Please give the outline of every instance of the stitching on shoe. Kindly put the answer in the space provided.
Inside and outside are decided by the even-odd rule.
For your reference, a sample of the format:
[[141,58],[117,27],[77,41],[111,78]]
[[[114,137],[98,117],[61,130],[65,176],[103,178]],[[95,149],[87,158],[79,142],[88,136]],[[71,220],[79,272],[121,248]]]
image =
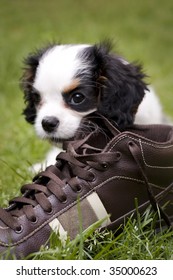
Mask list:
[[[9,247],[21,244],[22,243],[42,228],[48,224],[55,218],[58,216],[59,216],[67,209],[75,205],[76,203],[76,199],[75,201],[64,208],[60,211],[55,214],[49,219],[47,220],[43,223],[37,228],[29,234],[19,241],[14,243],[9,244],[4,242],[0,241],[0,244],[6,247]],[[91,190],[84,195],[82,196],[80,200],[81,200],[88,196],[89,194],[98,189],[108,182],[113,180],[115,179],[120,180],[122,179],[136,182],[144,184],[146,183],[142,180],[135,179],[130,177],[120,176],[114,176],[110,178],[96,186]]]
[[[55,218],[58,216],[60,216],[64,211],[65,213],[65,210],[75,205],[76,203],[76,199],[75,201],[64,208],[60,211],[55,214],[47,220],[44,222],[38,227],[33,231],[26,236],[21,239],[17,242],[14,243],[10,243],[10,244],[0,241],[0,244],[6,246],[4,247],[9,247],[21,244],[22,243],[45,226]],[[88,193],[81,197],[81,200],[90,194],[94,189],[88,192]],[[37,207],[40,205],[36,206]]]
[[4,227],[0,226],[0,229],[4,229],[2,230],[7,229],[10,227]]
[[[50,218],[43,223],[33,231],[29,234],[18,241],[19,242],[11,243],[10,244],[0,241],[0,244],[6,247],[10,247],[18,245],[22,243],[37,232],[42,228],[48,224],[55,218],[58,216],[59,216],[67,209],[71,207],[76,204],[77,201],[75,199],[75,201],[64,208],[60,211],[55,214]],[[114,176],[110,178],[96,186],[91,190],[81,197],[80,200],[81,200],[88,196],[89,194],[98,189],[108,182],[113,180],[116,179],[123,179],[132,181],[142,183],[144,183],[144,181],[128,177],[120,176]],[[37,205],[36,207],[38,207]]]
[[[142,155],[144,163],[145,163],[145,165],[151,168],[162,169],[173,169],[173,166],[166,166],[168,167],[160,166],[154,166],[147,164],[146,160],[145,159],[144,152],[141,139],[139,139],[139,142]],[[145,144],[147,144],[146,142]]]
[[147,167],[159,169],[172,169],[173,167],[173,166],[166,166],[168,167],[160,166],[154,166],[147,164],[146,160],[145,159],[144,152],[142,144],[143,144],[159,149],[168,149],[173,147],[173,145],[165,146],[154,145],[154,144],[146,142],[147,141],[142,141],[140,138],[138,139],[131,137],[130,137],[126,135],[127,136],[124,136],[118,139],[114,144],[109,150],[110,153],[117,143],[126,138],[128,138],[134,141],[135,141],[139,142],[142,155],[143,159],[144,162]]
[[[158,144],[155,145],[151,143],[145,142],[147,141],[141,141],[143,140],[139,138],[138,142],[139,141],[140,141],[144,144],[149,145],[147,146],[151,146],[158,149],[165,149],[172,148],[173,146],[173,145],[165,146],[161,146],[166,144],[162,143],[161,142],[159,146]],[[136,140],[138,139],[132,138],[134,141],[134,139]]]
[[110,147],[109,152],[112,151],[113,147],[114,148],[117,143],[126,138],[127,138],[127,135],[124,135],[126,136],[121,137],[116,141],[112,147]]
[[[37,232],[55,218],[60,215],[68,209],[76,204],[76,200],[64,208],[60,211],[55,214],[43,223],[37,228],[29,234],[21,239],[20,241],[13,243],[10,244],[0,241],[0,244],[4,246],[9,247],[21,244],[31,236]],[[159,168],[157,169],[164,168],[173,168],[173,167],[167,167],[151,166],[147,164],[145,160],[144,153],[143,149],[142,144],[147,144],[145,145],[151,146],[155,148],[167,149],[173,147],[173,145],[165,146],[159,146],[158,144],[154,145],[154,144],[143,141],[139,138],[139,139],[132,137],[126,134],[126,135],[123,136],[119,138],[109,150],[109,152],[114,148],[117,143],[126,138],[129,138],[135,141],[139,142],[143,159],[146,166],[154,168]],[[81,200],[88,196],[89,194],[98,189],[108,182],[113,180],[116,179],[121,179],[128,180],[141,183],[144,183],[144,181],[128,177],[122,176],[114,176],[110,178],[96,186],[91,190],[84,195],[79,199]],[[2,229],[7,229],[5,228],[4,228]]]
[[156,143],[156,144],[149,143],[145,141],[144,141],[140,138],[138,139],[133,137],[126,134],[126,135],[123,136],[118,139],[117,140],[114,144],[109,150],[109,152],[114,148],[117,143],[126,138],[129,138],[133,140],[138,142],[140,141],[144,144],[151,146],[155,148],[161,149],[165,149],[172,148],[173,146],[173,145],[165,146],[161,146],[166,144],[162,143],[164,144],[160,143],[160,145]]
[[108,182],[113,180],[116,179],[120,180],[123,179],[136,182],[140,183],[144,183],[142,184],[146,183],[142,180],[135,179],[130,177],[122,176],[114,176],[101,183],[94,188],[95,189],[97,190],[98,189]]

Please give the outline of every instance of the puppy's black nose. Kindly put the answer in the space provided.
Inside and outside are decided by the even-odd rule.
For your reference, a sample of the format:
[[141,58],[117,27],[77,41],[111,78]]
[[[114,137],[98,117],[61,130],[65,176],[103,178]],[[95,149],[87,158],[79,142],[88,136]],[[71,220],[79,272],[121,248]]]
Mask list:
[[56,131],[54,130],[58,127],[59,123],[59,121],[56,117],[48,116],[50,117],[45,117],[42,121],[42,126],[45,131],[50,133]]

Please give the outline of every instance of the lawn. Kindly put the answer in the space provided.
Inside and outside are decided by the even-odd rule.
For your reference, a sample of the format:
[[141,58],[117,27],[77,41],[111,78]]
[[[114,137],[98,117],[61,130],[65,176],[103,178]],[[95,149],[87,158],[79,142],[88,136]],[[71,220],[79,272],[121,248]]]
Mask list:
[[[24,57],[30,52],[48,42],[56,41],[66,43],[94,43],[106,38],[111,38],[115,44],[114,50],[126,57],[130,61],[139,61],[143,63],[145,71],[149,76],[148,81],[153,85],[161,100],[165,113],[173,117],[173,69],[172,65],[173,49],[173,1],[169,0],[130,0],[89,0],[85,1],[81,0],[18,0],[12,1],[0,0],[0,113],[0,202],[2,206],[6,206],[9,199],[19,194],[20,186],[31,180],[32,176],[27,168],[34,163],[44,158],[44,154],[50,146],[36,137],[32,127],[24,121],[22,114],[24,106],[22,93],[19,87],[19,82],[23,67],[22,62]],[[72,254],[73,258],[122,258],[129,259],[133,258],[140,259],[168,259],[173,258],[172,253],[173,249],[172,232],[160,233],[153,237],[153,230],[145,230],[144,226],[139,226],[139,222],[132,219],[127,226],[122,234],[116,238],[107,232],[97,239],[97,234],[92,233],[88,243],[88,235],[83,246],[84,255],[79,247],[79,251]],[[67,250],[73,249],[70,241],[67,245]],[[134,232],[134,228],[138,228],[139,232]],[[56,251],[55,258],[59,257]],[[147,218],[142,217],[141,222]],[[137,222],[137,227],[132,224]],[[68,256],[63,250],[64,255]],[[51,248],[54,249],[54,243]]]

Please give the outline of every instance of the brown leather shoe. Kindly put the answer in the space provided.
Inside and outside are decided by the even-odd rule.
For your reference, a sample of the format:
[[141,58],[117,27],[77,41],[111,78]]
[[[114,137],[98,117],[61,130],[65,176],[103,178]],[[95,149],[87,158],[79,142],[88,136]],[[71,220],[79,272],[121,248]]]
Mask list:
[[124,219],[132,214],[135,210],[135,206],[134,199],[138,198],[139,211],[143,212],[149,204],[160,211],[162,217],[170,227],[171,226],[173,214],[173,127],[160,125],[142,126],[136,126],[123,132],[118,131],[107,119],[100,116],[96,118],[91,119],[89,125],[95,122],[95,129],[91,132],[82,140],[69,141],[66,145],[67,151],[63,152],[58,155],[56,165],[49,167],[34,178],[33,183],[25,185],[21,188],[22,196],[11,200],[8,209],[0,209],[0,252],[4,253],[7,249],[18,258],[22,258],[33,252],[38,251],[41,245],[45,244],[48,240],[52,231],[58,231],[61,238],[67,233],[73,239],[79,231],[79,207],[82,217],[82,222],[83,230],[96,221],[105,217],[110,213],[110,217],[105,220],[102,226],[107,226],[112,229],[116,229],[120,224],[124,223]]

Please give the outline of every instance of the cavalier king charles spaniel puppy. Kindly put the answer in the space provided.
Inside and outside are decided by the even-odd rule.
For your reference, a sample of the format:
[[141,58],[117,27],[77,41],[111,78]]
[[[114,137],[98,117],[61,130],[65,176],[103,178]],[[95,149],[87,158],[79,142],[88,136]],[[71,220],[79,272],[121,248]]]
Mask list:
[[[25,66],[23,75],[21,81],[21,85],[24,92],[24,96],[26,107],[23,112],[25,116],[26,121],[34,125],[36,133],[41,138],[50,140],[55,143],[61,140],[72,138],[80,126],[82,119],[93,112],[98,112],[116,123],[117,127],[122,130],[136,122],[137,123],[161,123],[163,116],[161,106],[156,96],[152,90],[148,89],[144,80],[145,76],[140,65],[135,63],[129,63],[121,57],[111,52],[111,43],[106,42],[97,45],[72,44],[66,45],[54,44],[30,54],[24,61]],[[58,150],[54,149],[48,156],[46,161],[48,165],[54,163]],[[35,165],[35,171],[39,170],[41,165]]]

